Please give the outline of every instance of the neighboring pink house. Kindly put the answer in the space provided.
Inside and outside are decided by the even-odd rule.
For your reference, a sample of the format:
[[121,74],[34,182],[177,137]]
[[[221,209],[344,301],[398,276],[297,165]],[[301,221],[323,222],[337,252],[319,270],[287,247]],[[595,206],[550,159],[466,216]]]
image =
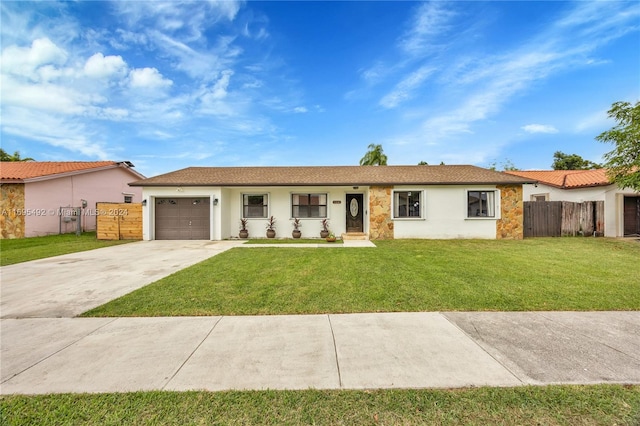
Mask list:
[[79,225],[83,231],[94,231],[96,227],[96,202],[136,203],[141,202],[141,188],[129,187],[128,183],[139,180],[145,177],[132,169],[134,165],[127,161],[122,162],[108,161],[84,162],[0,162],[1,213],[0,220],[1,238],[18,238],[70,232],[75,232]]

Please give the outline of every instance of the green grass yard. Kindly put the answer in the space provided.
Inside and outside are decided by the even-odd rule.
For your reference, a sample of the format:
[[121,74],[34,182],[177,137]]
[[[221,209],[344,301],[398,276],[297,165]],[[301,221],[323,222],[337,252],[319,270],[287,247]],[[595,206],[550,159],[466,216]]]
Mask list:
[[30,396],[5,396],[0,399],[0,424],[7,425],[148,425],[208,424],[223,425],[494,425],[637,425],[640,420],[640,386],[598,385],[594,386],[563,386],[442,390],[301,391],[193,392],[148,392],[113,394],[73,394]]
[[131,242],[122,240],[118,241],[110,241],[96,240],[96,232],[86,232],[77,237],[75,234],[67,234],[15,239],[0,239],[0,266],[3,266],[60,255],[84,251]]
[[[218,255],[89,312],[89,316],[284,314],[288,313],[468,310],[634,310],[640,309],[640,284],[637,277],[640,243],[593,238],[565,238],[516,241],[379,241],[376,248],[238,248]],[[421,425],[425,424],[468,425],[640,425],[640,385],[590,385],[499,388],[338,391],[148,392],[96,394],[0,395],[0,424],[89,425],[227,424],[232,425]],[[38,247],[46,254],[53,251]]]
[[411,240],[377,241],[377,248],[236,248],[192,266],[86,313],[85,316],[258,315],[414,311],[528,311],[561,310],[640,310],[640,282],[636,271],[640,255],[640,243],[599,238],[551,238],[516,241],[454,240]]

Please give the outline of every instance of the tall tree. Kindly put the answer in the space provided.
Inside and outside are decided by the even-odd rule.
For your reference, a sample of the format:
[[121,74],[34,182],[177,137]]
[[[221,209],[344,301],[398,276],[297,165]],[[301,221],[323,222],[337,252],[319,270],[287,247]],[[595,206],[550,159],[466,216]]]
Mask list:
[[19,151],[15,151],[12,155],[8,154],[4,149],[0,148],[0,161],[20,162],[21,161],[34,161],[34,159],[29,157],[25,158],[21,158]]
[[615,148],[604,155],[605,165],[609,178],[621,188],[629,187],[640,193],[640,100],[634,105],[628,102],[615,102],[608,112],[608,116],[616,121],[617,125],[597,136],[596,140],[606,143],[613,143]]
[[387,156],[383,152],[382,145],[378,144],[370,144],[366,153],[362,158],[359,163],[361,166],[366,165],[387,165]]
[[[511,160],[507,158],[501,164],[501,170],[504,171],[516,171],[520,170]],[[494,162],[489,163],[489,169],[495,171],[499,170],[498,169],[498,164],[496,161],[492,161]]]
[[556,151],[554,154],[554,160],[551,167],[555,170],[584,170],[601,168],[601,165],[584,159],[579,155],[575,154],[566,154],[560,151]]

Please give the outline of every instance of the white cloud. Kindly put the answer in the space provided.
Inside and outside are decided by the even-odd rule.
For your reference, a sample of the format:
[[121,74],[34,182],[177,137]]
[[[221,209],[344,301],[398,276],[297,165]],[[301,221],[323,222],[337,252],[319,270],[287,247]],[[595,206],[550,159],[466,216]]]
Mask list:
[[171,86],[174,83],[169,79],[164,78],[156,68],[145,67],[131,70],[129,76],[131,88],[152,89],[159,89]]
[[100,109],[96,113],[96,117],[114,121],[120,121],[126,119],[131,114],[128,110],[121,108],[112,108],[109,107]]
[[386,108],[395,108],[401,103],[411,98],[415,90],[422,85],[422,83],[436,70],[432,67],[428,66],[423,66],[410,74],[398,84],[396,86],[392,92],[384,96],[380,101],[380,105]]
[[604,108],[603,110],[594,112],[583,117],[579,120],[575,127],[576,132],[592,131],[596,131],[600,129],[605,129],[612,126],[613,121],[608,118],[607,112]]
[[84,73],[88,76],[94,78],[106,78],[125,74],[127,69],[127,65],[121,56],[105,56],[101,53],[96,53],[87,60],[84,66]]
[[3,108],[2,115],[4,132],[44,143],[76,152],[91,158],[108,159],[109,155],[101,143],[97,142],[95,136],[81,123],[75,120],[60,117],[33,109],[10,107]]
[[68,55],[66,51],[55,44],[47,38],[40,38],[33,41],[29,47],[21,47],[12,45],[3,50],[0,58],[2,66],[2,72],[5,73],[36,78],[36,71],[39,67],[50,64],[60,65],[65,63]]
[[537,133],[552,134],[558,133],[558,129],[557,129],[553,126],[549,125],[537,124],[530,124],[522,127],[523,130],[528,133],[535,134]]
[[234,20],[240,8],[240,2],[228,0],[222,1],[196,1],[174,2],[139,1],[116,2],[115,6],[117,11],[128,21],[130,26],[151,26],[167,32],[184,31],[188,36],[198,38],[202,32],[204,28],[222,20],[230,21]]
[[216,82],[211,90],[210,95],[212,99],[224,99],[227,95],[227,91],[230,81],[231,77],[234,73],[230,70],[226,70],[221,73],[221,77]]
[[360,71],[360,75],[364,81],[370,84],[377,84],[389,75],[393,68],[392,66],[389,66],[381,62],[377,62],[376,64],[371,67],[364,69]]
[[113,47],[117,49],[124,50],[128,49],[133,45],[137,45],[146,46],[149,41],[147,35],[143,33],[139,33],[125,30],[121,29],[117,29],[115,32],[118,38],[110,38],[108,42]]
[[[588,14],[590,22],[595,25],[595,21],[609,22],[609,26],[598,24],[599,32],[576,40],[573,33],[576,29],[570,23],[585,23],[584,8],[591,10],[593,5],[579,3],[562,18],[563,25],[551,24],[546,30],[532,36],[529,42],[524,44],[516,50],[493,56],[485,56],[474,60],[467,57],[462,58],[464,71],[460,78],[447,80],[447,93],[463,94],[452,98],[459,101],[450,102],[438,113],[430,112],[417,133],[426,132],[434,137],[449,138],[456,134],[473,132],[472,124],[488,118],[497,113],[518,94],[526,91],[534,83],[565,69],[584,65],[584,57],[603,44],[602,38],[608,38],[616,25],[620,25],[620,19],[599,18],[595,13]],[[638,13],[634,12],[626,15],[627,24]],[[601,2],[599,8],[609,7],[610,2]],[[618,8],[619,4],[615,4],[610,7]]]
[[219,74],[218,78],[212,86],[203,90],[200,94],[196,94],[194,98],[199,98],[200,104],[200,112],[208,115],[225,116],[235,116],[240,114],[246,108],[246,104],[251,100],[246,96],[234,95],[229,89],[231,78],[235,73],[231,70],[226,70]]
[[88,105],[102,103],[105,99],[97,93],[86,93],[67,86],[46,83],[40,84],[34,84],[30,82],[20,81],[12,76],[2,75],[2,101],[3,105],[14,106],[33,109],[43,111],[48,111],[52,113],[72,115],[86,113]]
[[297,106],[299,107],[295,107],[293,110],[294,113],[307,113],[308,111],[308,109],[306,107],[302,106]]
[[203,49],[198,46],[192,47],[187,43],[155,30],[148,30],[148,35],[151,42],[155,47],[174,59],[173,64],[175,68],[185,73],[194,78],[207,80],[222,70],[231,66],[234,60],[242,53],[242,49],[234,45],[235,37],[231,36],[222,36],[218,37],[214,45],[208,49]]
[[452,20],[457,14],[453,11],[447,8],[447,4],[444,2],[426,2],[419,6],[412,20],[410,28],[400,40],[399,44],[402,50],[411,55],[421,55],[433,48],[433,43],[437,36],[441,36],[450,29]]

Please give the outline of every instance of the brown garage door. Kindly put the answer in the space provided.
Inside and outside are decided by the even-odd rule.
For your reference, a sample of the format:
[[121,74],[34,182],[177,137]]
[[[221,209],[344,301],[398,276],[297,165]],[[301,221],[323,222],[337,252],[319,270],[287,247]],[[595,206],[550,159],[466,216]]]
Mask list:
[[624,197],[624,236],[640,236],[640,197]]
[[209,198],[157,198],[155,201],[155,238],[161,240],[201,240],[210,238],[210,211]]

